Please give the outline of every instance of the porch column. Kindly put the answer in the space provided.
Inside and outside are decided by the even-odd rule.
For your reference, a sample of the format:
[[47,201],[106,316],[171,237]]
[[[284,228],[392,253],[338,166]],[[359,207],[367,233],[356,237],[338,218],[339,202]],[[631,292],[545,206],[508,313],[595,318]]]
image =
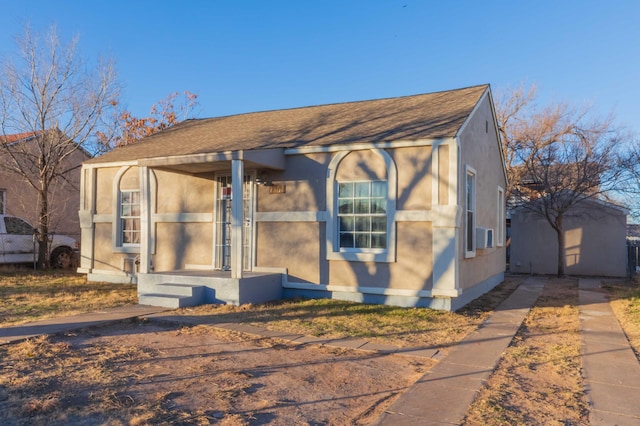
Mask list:
[[239,279],[242,278],[243,268],[243,200],[244,167],[243,160],[239,159],[232,159],[232,201],[231,205],[232,209],[231,232],[231,277]]
[[150,254],[151,250],[150,243],[150,231],[151,222],[150,217],[151,199],[150,180],[149,169],[145,166],[140,166],[140,241],[139,268],[138,272],[144,274],[149,273],[150,269]]

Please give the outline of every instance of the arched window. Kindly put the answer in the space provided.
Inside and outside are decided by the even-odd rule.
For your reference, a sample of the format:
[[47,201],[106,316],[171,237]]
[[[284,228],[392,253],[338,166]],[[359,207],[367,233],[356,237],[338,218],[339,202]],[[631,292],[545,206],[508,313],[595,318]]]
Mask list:
[[393,160],[387,152],[381,149],[357,151],[347,151],[336,153],[329,166],[327,189],[327,204],[329,216],[327,223],[327,259],[332,260],[395,262],[395,231],[394,220],[395,216],[397,171]]
[[122,167],[116,175],[114,180],[114,184],[115,216],[114,233],[113,238],[114,244],[118,251],[129,252],[138,252],[140,247],[141,223],[141,208],[140,179],[138,167]]

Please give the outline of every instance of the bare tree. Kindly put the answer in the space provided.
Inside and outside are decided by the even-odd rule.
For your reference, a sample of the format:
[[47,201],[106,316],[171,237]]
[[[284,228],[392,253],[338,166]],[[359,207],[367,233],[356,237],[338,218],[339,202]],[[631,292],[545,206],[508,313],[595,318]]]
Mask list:
[[565,276],[563,220],[570,214],[586,214],[581,204],[588,199],[608,200],[612,194],[627,191],[631,176],[629,167],[631,163],[626,139],[615,125],[612,116],[601,118],[588,108],[578,109],[564,103],[552,104],[542,108],[535,107],[535,88],[521,87],[508,93],[497,101],[497,113],[510,182],[508,192],[510,207],[522,207],[545,219],[556,233],[558,242],[557,269],[558,276]]
[[[72,168],[78,168],[77,163],[68,160],[81,149],[94,153],[99,151],[96,134],[101,124],[101,118],[113,107],[118,95],[118,86],[113,62],[101,60],[93,67],[79,56],[77,50],[78,39],[74,38],[69,44],[63,45],[59,39],[56,27],[51,27],[48,32],[41,35],[33,33],[27,28],[23,37],[17,38],[17,51],[15,55],[2,61],[0,73],[0,123],[3,137],[0,143],[1,167],[23,178],[37,192],[37,200],[33,200],[38,210],[38,260],[40,268],[48,265],[47,246],[49,242],[51,210],[50,190],[57,181],[66,179]],[[26,137],[15,143],[8,135],[22,134]]]

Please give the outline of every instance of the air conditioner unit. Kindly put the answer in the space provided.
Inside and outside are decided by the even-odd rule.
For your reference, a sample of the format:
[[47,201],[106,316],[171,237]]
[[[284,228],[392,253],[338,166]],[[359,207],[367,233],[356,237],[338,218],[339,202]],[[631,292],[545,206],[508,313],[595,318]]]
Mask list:
[[489,228],[477,227],[476,230],[476,249],[483,249],[492,248],[494,245],[493,236],[494,230]]

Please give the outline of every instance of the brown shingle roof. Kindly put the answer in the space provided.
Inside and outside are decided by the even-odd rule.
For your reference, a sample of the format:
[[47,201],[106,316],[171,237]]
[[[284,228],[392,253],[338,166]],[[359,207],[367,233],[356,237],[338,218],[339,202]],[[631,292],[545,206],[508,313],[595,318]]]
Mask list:
[[489,85],[483,85],[455,90],[403,97],[260,112],[214,118],[188,120],[171,128],[146,138],[135,144],[119,148],[87,162],[98,163],[195,154],[256,149],[279,148],[295,148],[309,146],[324,146],[360,142],[382,142],[398,140],[432,139],[455,136]]

